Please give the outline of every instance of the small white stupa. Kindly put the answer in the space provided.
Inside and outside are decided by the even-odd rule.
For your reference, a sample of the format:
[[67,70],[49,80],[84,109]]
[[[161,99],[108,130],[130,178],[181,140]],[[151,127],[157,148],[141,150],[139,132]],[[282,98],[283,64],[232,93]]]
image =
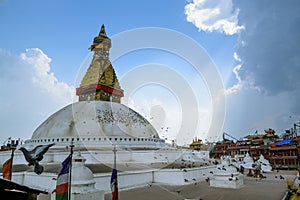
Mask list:
[[268,160],[264,158],[264,157],[261,153],[259,160],[258,158],[257,163],[261,165],[261,170],[265,172],[271,172],[272,170],[272,168]]
[[250,153],[246,153],[246,155],[243,160],[242,165],[245,169],[253,169],[254,168],[253,165],[254,163],[253,158],[248,154]]
[[72,181],[71,183],[72,187],[71,191],[72,195],[72,200],[104,200],[104,191],[101,191],[95,188],[95,182],[93,176],[93,174],[91,170],[85,166],[85,163],[86,159],[82,157],[80,152],[79,151],[78,155],[73,158],[72,167]]
[[221,160],[221,165],[218,165],[216,170],[215,171],[213,176],[210,180],[210,186],[214,187],[225,188],[232,188],[236,189],[242,187],[243,183],[243,175],[240,174],[237,170],[235,166],[231,163],[230,164],[230,159],[227,157],[223,157]]

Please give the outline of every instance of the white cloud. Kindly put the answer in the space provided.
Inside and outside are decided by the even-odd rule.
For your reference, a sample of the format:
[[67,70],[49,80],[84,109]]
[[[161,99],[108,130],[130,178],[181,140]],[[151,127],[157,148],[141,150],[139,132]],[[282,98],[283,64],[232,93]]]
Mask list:
[[37,48],[32,48],[30,49],[26,49],[26,51],[25,52],[21,54],[21,59],[23,60],[32,66],[34,71],[32,78],[32,81],[35,86],[37,86],[43,91],[49,94],[50,97],[55,101],[61,102],[66,104],[71,102],[75,94],[75,88],[63,82],[59,82],[57,78],[55,76],[53,72],[51,72],[51,66],[50,68],[51,59],[41,50]]
[[74,87],[58,80],[52,72],[50,64],[51,60],[42,50],[35,48],[33,49],[28,49],[20,55],[14,55],[4,50],[0,49],[0,67],[2,71],[0,75],[0,85],[1,101],[0,108],[1,112],[0,117],[2,134],[0,136],[0,141],[4,141],[8,137],[26,139],[30,138],[33,132],[43,121],[57,110],[72,102],[72,97],[75,93]]
[[239,10],[237,9],[233,10],[233,5],[231,0],[220,0],[216,1],[202,0],[195,0],[185,6],[185,13],[187,16],[187,21],[192,23],[200,30],[206,31],[210,32],[215,31],[223,32],[228,35],[232,35],[237,33],[245,27],[238,25],[238,18]]
[[241,59],[235,51],[233,55],[233,56],[235,60],[241,62],[242,60]]
[[228,95],[235,93],[241,89],[243,85],[242,84],[242,80],[240,76],[239,75],[239,70],[241,69],[242,65],[240,64],[241,65],[236,65],[238,66],[234,67],[233,72],[234,73],[236,78],[238,82],[231,87],[227,89],[226,88],[225,94]]

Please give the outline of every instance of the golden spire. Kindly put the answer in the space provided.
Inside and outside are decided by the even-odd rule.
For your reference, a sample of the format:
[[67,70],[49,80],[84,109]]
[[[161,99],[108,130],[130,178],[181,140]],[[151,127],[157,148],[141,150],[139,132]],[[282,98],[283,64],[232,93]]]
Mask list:
[[100,49],[104,49],[108,52],[111,47],[111,42],[110,38],[107,37],[105,30],[105,27],[102,23],[101,29],[98,36],[94,37],[94,41],[92,45],[91,45],[89,49],[92,51],[93,51],[97,50],[96,51]]
[[79,88],[77,88],[76,93],[79,97],[79,101],[95,100],[97,101],[101,100],[102,101],[111,101],[120,103],[120,98],[124,96],[123,91],[120,86],[116,74],[112,65],[109,59],[109,51],[111,47],[111,40],[106,34],[104,25],[102,25],[100,30],[99,35],[94,38],[93,43],[89,48],[94,54],[92,61],[85,75],[82,80]]

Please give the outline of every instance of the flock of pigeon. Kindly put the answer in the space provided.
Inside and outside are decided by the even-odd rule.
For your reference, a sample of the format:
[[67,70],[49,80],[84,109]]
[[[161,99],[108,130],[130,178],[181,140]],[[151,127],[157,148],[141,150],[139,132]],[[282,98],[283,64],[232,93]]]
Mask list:
[[131,112],[126,111],[121,108],[118,108],[120,109],[115,111],[109,110],[103,110],[99,109],[97,110],[97,114],[98,122],[103,123],[109,123],[111,124],[118,123],[122,124],[127,127],[132,126],[138,126],[143,127],[148,125],[149,124],[148,121],[139,114],[138,113],[133,111]]

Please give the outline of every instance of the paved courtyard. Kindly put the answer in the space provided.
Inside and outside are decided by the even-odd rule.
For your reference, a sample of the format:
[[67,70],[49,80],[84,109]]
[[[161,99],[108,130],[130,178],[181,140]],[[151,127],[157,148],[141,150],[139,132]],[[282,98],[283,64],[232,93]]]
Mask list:
[[[257,179],[244,176],[244,186],[239,189],[234,189],[216,188],[210,187],[208,182],[204,181],[204,182],[191,183],[190,185],[182,186],[171,186],[155,184],[150,184],[145,187],[120,191],[119,196],[119,200],[154,200],[181,200],[186,199],[219,200],[277,200],[281,200],[287,190],[286,181],[287,177],[293,179],[296,173],[295,171],[281,171],[277,172],[265,174],[266,178],[262,179]],[[105,200],[110,200],[111,198],[110,193],[105,196]],[[279,179],[281,174],[285,179]]]

